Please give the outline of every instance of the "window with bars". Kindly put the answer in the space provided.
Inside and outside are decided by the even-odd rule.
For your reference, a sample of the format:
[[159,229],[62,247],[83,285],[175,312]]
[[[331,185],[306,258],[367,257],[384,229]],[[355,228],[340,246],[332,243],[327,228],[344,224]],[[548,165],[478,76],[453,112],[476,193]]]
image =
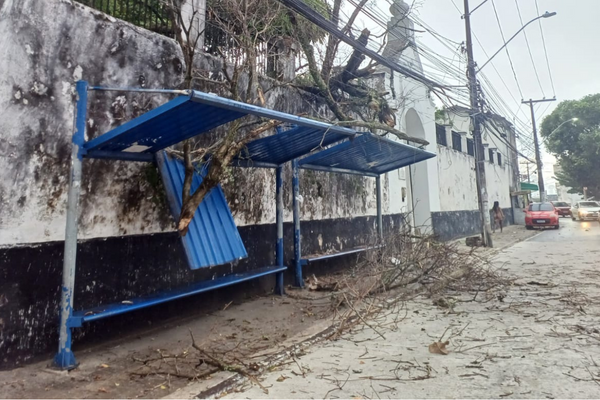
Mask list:
[[437,144],[445,146],[447,146],[446,131],[445,126],[437,124],[436,125],[436,138]]
[[467,138],[467,153],[472,156],[475,156],[474,145],[474,140],[472,139]]
[[498,165],[500,165],[501,167],[502,163],[502,155],[499,153],[497,153],[497,157]]
[[493,164],[494,164],[494,151],[492,149],[488,149],[489,157],[489,162]]
[[461,135],[457,132],[453,131],[451,132],[452,136],[452,146],[454,150],[461,151],[462,153],[462,144]]

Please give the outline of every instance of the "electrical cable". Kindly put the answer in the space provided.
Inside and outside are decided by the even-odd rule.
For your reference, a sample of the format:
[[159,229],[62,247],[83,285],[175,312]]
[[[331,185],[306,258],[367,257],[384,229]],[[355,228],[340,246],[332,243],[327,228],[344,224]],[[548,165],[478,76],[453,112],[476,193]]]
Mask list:
[[[546,97],[544,90],[542,86],[532,53],[527,34],[525,30],[523,32],[531,62],[539,85],[543,96]],[[522,26],[523,25],[524,25],[519,5],[518,4],[518,0],[515,0],[515,2],[519,17]]]
[[[538,20],[544,51],[548,70],[549,75],[552,89],[553,91],[553,96],[556,97],[556,93],[553,79],[550,67],[546,45],[541,20]],[[539,9],[537,0],[535,0],[536,12],[537,10],[538,16],[539,14]]]
[[330,34],[350,45],[381,64],[397,72],[401,73],[434,89],[444,88],[441,84],[424,76],[421,73],[411,70],[383,57],[374,51],[364,46],[355,39],[340,31],[337,26],[300,0],[278,0],[287,7],[292,10],[301,15],[305,18]]
[[500,21],[496,8],[494,0],[492,0],[492,4],[495,15],[501,35],[503,42],[504,48],[506,52],[514,77],[516,83],[520,94],[522,99],[523,98],[522,91],[520,85],[519,85],[516,73],[510,54],[506,45],[506,41]]

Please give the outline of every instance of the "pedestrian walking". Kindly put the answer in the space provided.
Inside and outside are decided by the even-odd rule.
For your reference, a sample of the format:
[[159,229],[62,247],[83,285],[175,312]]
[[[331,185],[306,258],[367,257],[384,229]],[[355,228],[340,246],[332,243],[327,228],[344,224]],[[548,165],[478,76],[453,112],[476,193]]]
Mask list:
[[499,225],[500,229],[501,233],[502,232],[503,226],[504,215],[498,201],[495,201],[492,209],[492,213],[494,221],[493,227],[493,231],[495,234],[496,225]]

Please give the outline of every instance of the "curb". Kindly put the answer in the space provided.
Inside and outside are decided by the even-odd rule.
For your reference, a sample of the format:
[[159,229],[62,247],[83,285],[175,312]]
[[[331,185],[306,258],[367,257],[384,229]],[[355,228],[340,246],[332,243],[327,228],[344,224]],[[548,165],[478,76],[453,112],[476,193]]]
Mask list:
[[[323,322],[310,327],[282,343],[282,349],[276,353],[269,356],[266,360],[261,363],[261,372],[256,375],[259,376],[264,372],[276,367],[298,354],[303,352],[307,348],[325,340],[331,336],[338,328],[337,324],[332,324],[329,319]],[[190,383],[184,387],[177,390],[162,398],[165,399],[198,399],[217,398],[235,390],[237,388],[251,380],[249,378],[238,373],[219,371],[207,380]],[[269,351],[263,351],[255,354],[254,356],[258,356]]]

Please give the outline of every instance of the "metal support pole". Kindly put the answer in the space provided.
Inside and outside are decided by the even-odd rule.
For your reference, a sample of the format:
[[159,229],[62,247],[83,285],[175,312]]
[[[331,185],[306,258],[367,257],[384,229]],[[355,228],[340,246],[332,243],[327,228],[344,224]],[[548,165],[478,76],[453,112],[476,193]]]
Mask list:
[[73,301],[76,265],[78,205],[81,185],[83,147],[86,122],[87,100],[87,93],[88,83],[80,80],[76,85],[78,98],[75,119],[75,131],[72,138],[72,147],[71,164],[67,207],[63,270],[63,281],[61,289],[61,301],[59,335],[59,345],[58,352],[54,359],[55,366],[64,370],[69,370],[75,368],[77,364],[71,348],[71,328],[69,323],[73,312]]
[[377,215],[377,227],[378,239],[381,241],[383,238],[383,233],[382,210],[382,200],[381,181],[381,177],[377,175],[376,180],[376,193]]
[[292,181],[293,191],[293,210],[294,232],[295,277],[295,285],[298,287],[304,287],[301,260],[301,245],[300,222],[300,212],[299,189],[299,174],[298,161],[293,159],[292,164],[292,169],[293,177]]
[[[276,220],[277,232],[276,255],[277,266],[284,266],[284,256],[283,233],[283,166],[276,167]],[[284,284],[283,280],[284,276],[282,271],[276,274],[276,281],[275,294],[284,295]],[[280,133],[278,128],[277,133]]]
[[534,141],[536,162],[538,174],[538,188],[540,196],[540,201],[545,203],[546,199],[546,194],[544,185],[543,174],[543,166],[541,158],[535,118],[534,103],[551,101],[555,101],[554,97],[553,99],[546,99],[522,101],[523,104],[529,104],[530,108],[532,124],[533,136]]
[[473,128],[473,135],[475,151],[475,161],[477,188],[482,227],[482,240],[484,245],[488,247],[493,247],[491,232],[491,220],[489,208],[485,169],[485,157],[483,144],[481,134],[481,119],[482,115],[480,112],[479,98],[472,42],[470,18],[469,5],[469,0],[464,0],[464,14],[466,33],[466,43],[468,59],[468,63],[467,76],[469,84],[471,111],[471,117]]

